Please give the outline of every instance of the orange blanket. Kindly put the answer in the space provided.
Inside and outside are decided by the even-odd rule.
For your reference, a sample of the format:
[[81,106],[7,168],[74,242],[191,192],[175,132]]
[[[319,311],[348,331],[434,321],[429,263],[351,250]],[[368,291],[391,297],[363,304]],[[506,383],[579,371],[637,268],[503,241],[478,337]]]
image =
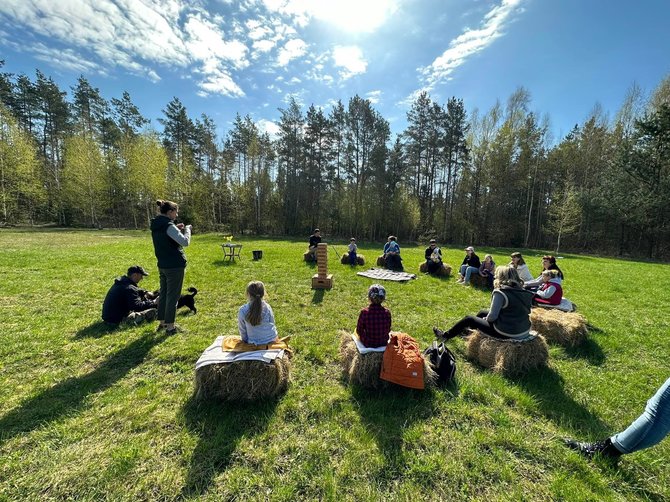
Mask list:
[[282,349],[291,352],[287,343],[291,336],[289,336],[279,339],[277,339],[269,344],[261,345],[256,345],[243,342],[239,336],[224,336],[222,344],[222,350],[225,352],[245,352],[263,350],[277,350]]

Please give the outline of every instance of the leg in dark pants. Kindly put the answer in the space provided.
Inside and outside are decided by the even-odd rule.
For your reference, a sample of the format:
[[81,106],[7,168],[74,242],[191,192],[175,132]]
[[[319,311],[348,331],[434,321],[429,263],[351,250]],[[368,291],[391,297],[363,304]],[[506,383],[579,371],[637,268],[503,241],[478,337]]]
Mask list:
[[[492,324],[485,319],[488,314],[488,310],[480,310],[476,316],[467,316],[460,320],[451,328],[442,335],[446,339],[450,339],[457,336],[467,329],[477,329],[488,335],[498,338],[505,338],[505,337],[496,332]],[[440,335],[437,329],[436,335]]]
[[159,269],[160,287],[160,291],[158,313],[159,320],[168,325],[173,324],[176,316],[176,306],[180,296],[183,283],[185,268],[174,268],[172,269]]

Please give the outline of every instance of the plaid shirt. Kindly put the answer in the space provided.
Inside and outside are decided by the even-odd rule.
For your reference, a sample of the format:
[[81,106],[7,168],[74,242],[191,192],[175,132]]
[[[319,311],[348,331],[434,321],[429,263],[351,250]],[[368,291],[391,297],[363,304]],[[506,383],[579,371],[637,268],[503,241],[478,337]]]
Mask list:
[[363,345],[367,347],[378,347],[387,345],[391,324],[391,314],[388,309],[380,305],[374,304],[370,304],[369,306],[361,310],[358,320],[356,331]]

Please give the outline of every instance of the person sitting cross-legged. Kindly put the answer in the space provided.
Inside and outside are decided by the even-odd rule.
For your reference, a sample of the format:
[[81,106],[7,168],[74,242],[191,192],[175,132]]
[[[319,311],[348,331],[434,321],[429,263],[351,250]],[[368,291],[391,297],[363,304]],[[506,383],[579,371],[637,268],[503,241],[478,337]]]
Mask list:
[[140,265],[134,265],[129,268],[126,275],[115,279],[104,300],[102,311],[102,318],[105,323],[111,326],[116,327],[123,322],[136,324],[155,319],[157,311],[157,303],[155,299],[148,298],[146,291],[138,287],[139,282],[148,274]]

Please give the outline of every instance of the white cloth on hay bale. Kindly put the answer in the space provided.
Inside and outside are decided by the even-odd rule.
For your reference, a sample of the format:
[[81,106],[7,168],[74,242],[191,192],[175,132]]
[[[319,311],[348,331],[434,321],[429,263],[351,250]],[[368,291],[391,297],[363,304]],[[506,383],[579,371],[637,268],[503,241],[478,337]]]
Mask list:
[[473,330],[468,338],[467,345],[467,354],[468,358],[475,361],[480,365],[497,373],[512,376],[520,375],[530,370],[547,365],[549,355],[547,342],[543,336],[532,331],[529,335],[522,339],[502,338],[493,337],[478,330]]
[[561,303],[557,305],[538,304],[534,306],[549,309],[555,309],[560,310],[566,312],[573,312],[577,310],[577,306],[567,298],[562,298]]
[[273,362],[276,358],[280,358],[284,357],[284,349],[279,349],[261,350],[249,352],[237,352],[223,351],[222,343],[224,336],[218,336],[210,346],[205,349],[196,363],[195,368],[197,370],[202,367],[213,364],[217,364],[228,363],[246,360],[256,360],[268,363]]
[[358,338],[353,332],[350,336],[356,345],[357,349],[360,354],[364,354],[372,352],[384,352],[386,348],[386,345],[379,347],[367,347],[361,343],[359,336]]
[[219,336],[203,353],[196,364],[195,377],[195,399],[209,399],[227,401],[251,401],[259,399],[275,398],[287,390],[290,378],[290,351],[282,349],[272,349],[237,353],[223,350],[222,346],[225,337]]

